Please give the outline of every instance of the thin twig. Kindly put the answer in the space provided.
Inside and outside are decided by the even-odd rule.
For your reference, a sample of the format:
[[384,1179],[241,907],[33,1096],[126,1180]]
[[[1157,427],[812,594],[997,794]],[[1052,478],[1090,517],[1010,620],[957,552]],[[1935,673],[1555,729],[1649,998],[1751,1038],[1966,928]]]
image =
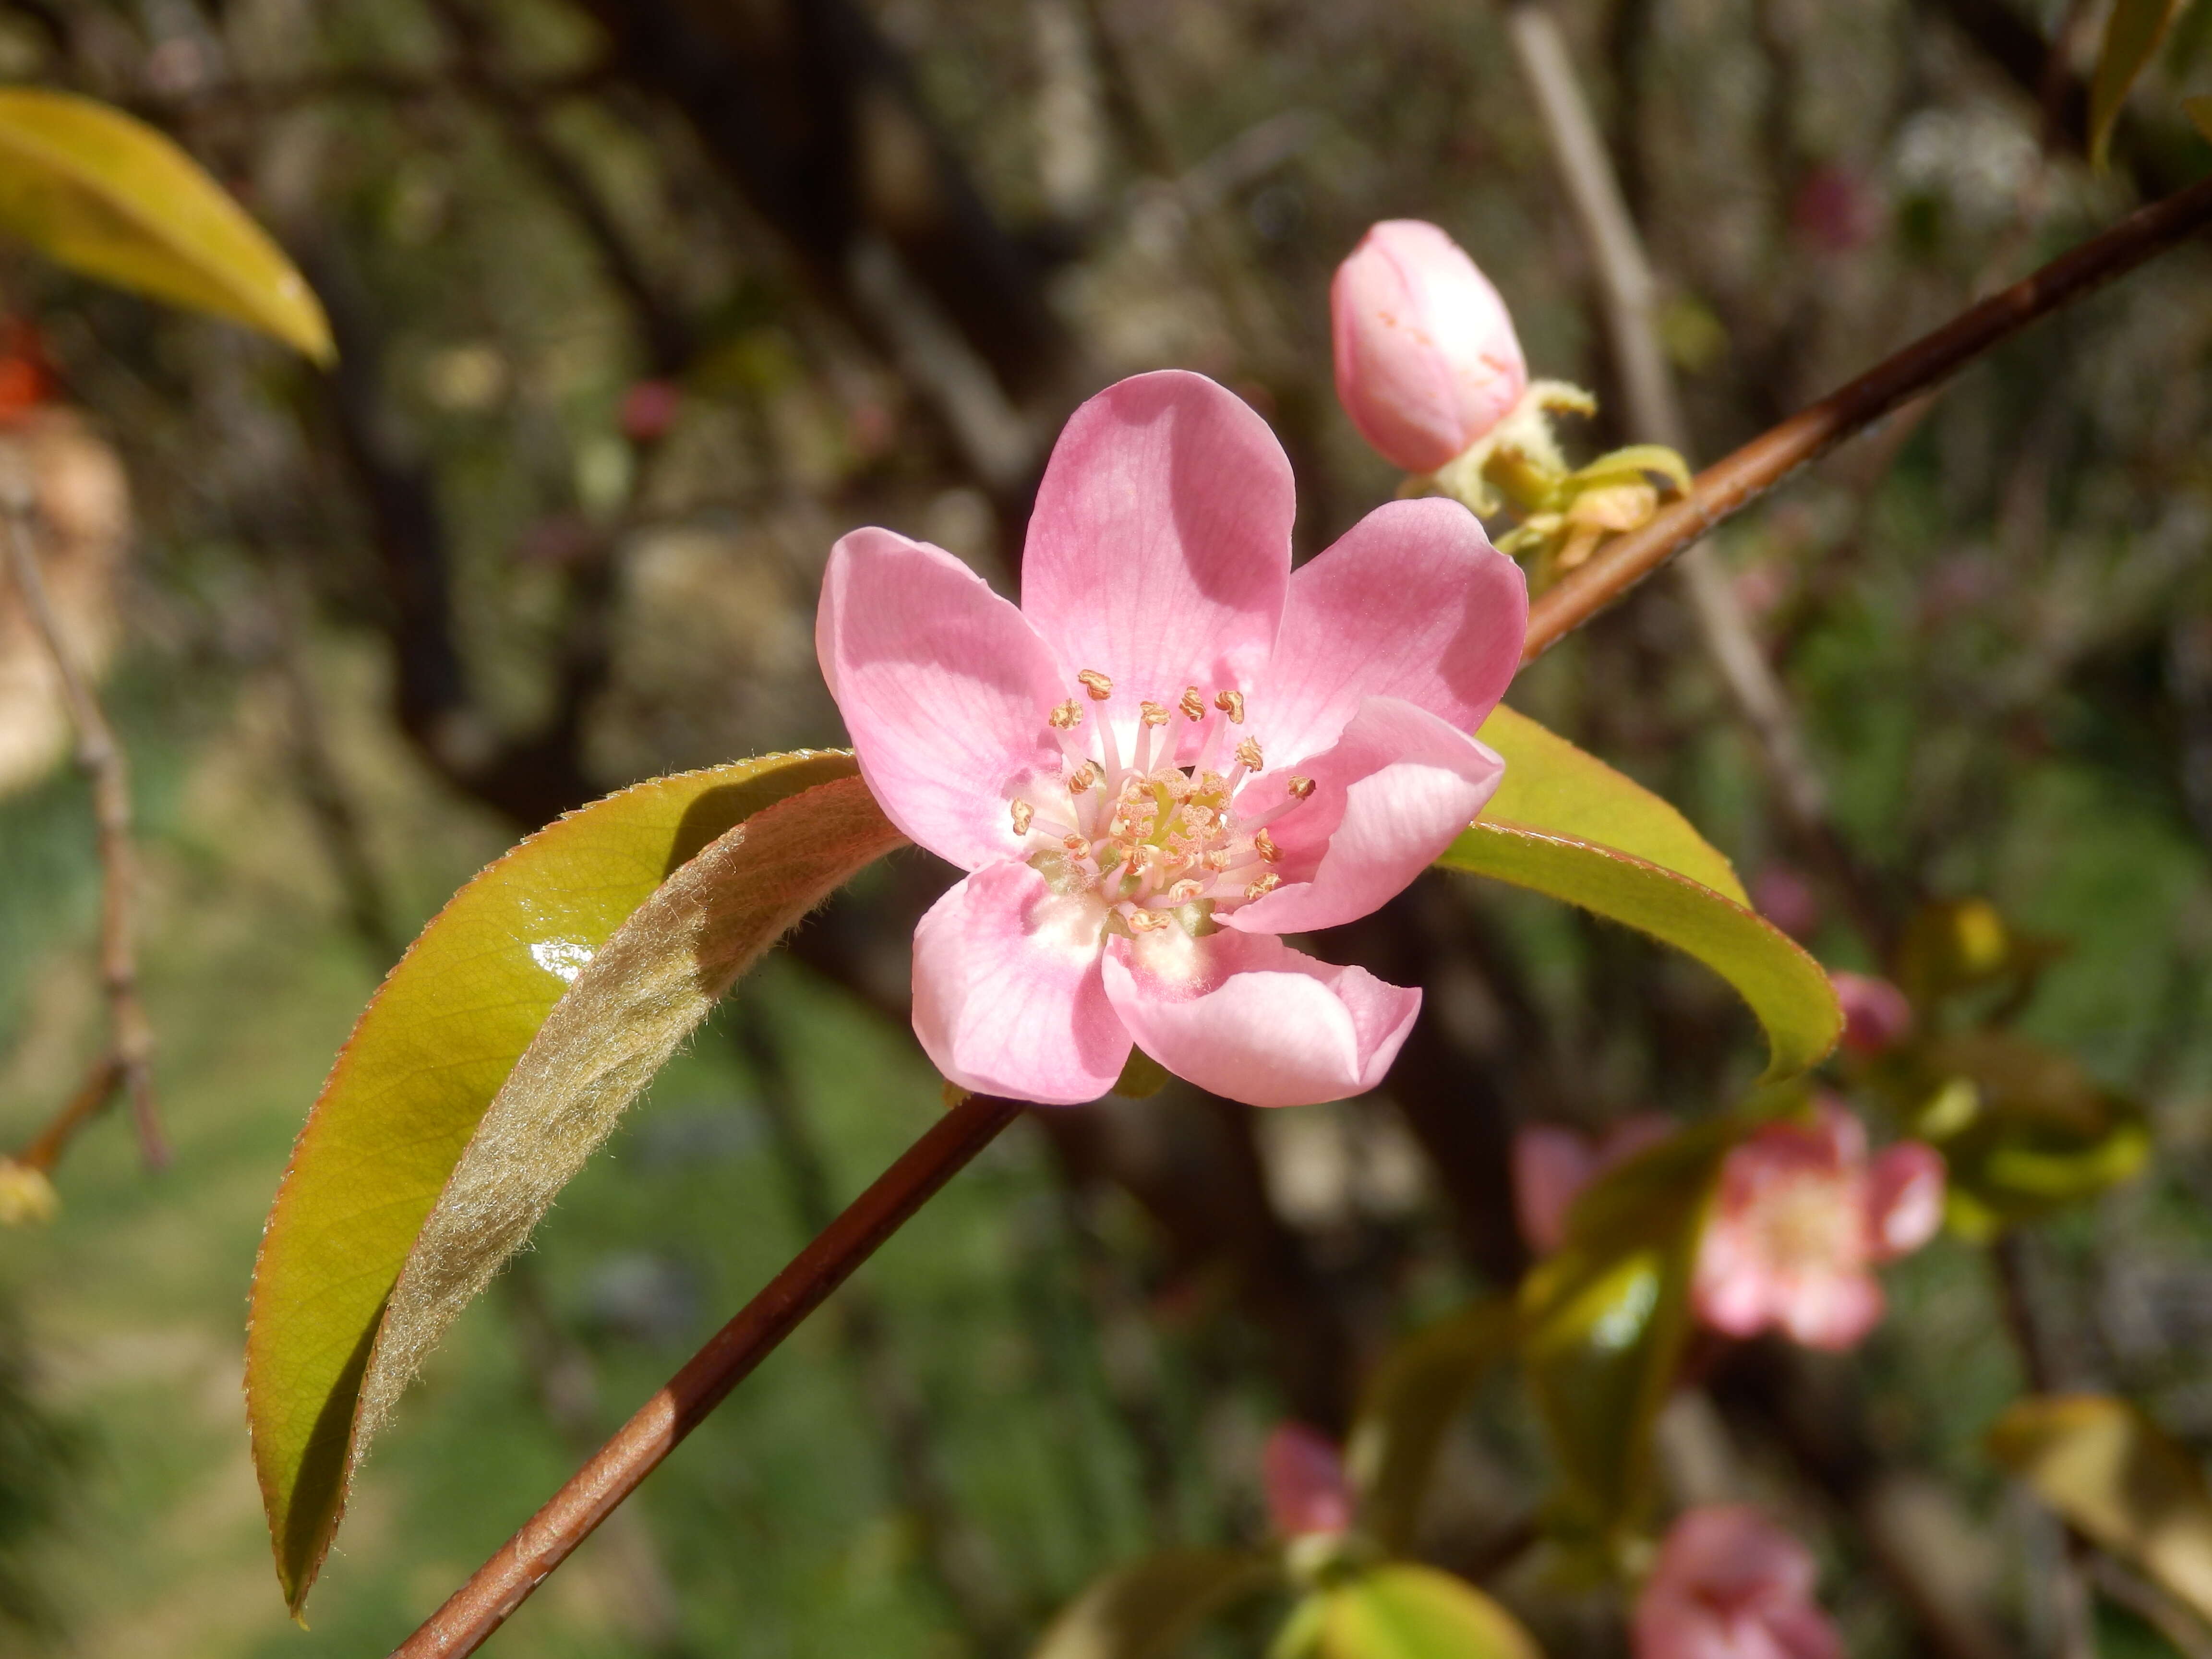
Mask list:
[[1024,1109],[1018,1102],[972,1095],[945,1115],[686,1364],[535,1516],[392,1655],[392,1659],[454,1659],[472,1653],[741,1381],[922,1205]]
[[124,1081],[124,1068],[112,1054],[102,1054],[67,1103],[29,1143],[6,1161],[49,1175],[78,1130],[105,1108]]
[[1671,559],[1797,471],[2051,313],[2091,294],[2197,232],[2212,219],[2212,180],[2205,180],[2143,208],[2007,289],[1992,295],[1698,475],[1688,497],[1667,506],[1646,525],[1610,540],[1534,602],[1522,659],[1532,660]]
[[[76,737],[76,762],[91,781],[98,853],[103,873],[100,965],[109,1016],[108,1048],[79,1094],[83,1098],[112,1061],[131,1103],[145,1162],[156,1170],[168,1162],[152,1084],[153,1035],[140,999],[135,944],[135,865],[127,758],[106,716],[52,603],[36,553],[36,501],[33,486],[19,458],[0,467],[0,532],[11,574],[53,668]],[[56,1123],[72,1121],[66,1111]]]
[[[1508,29],[1540,115],[1570,203],[1594,259],[1613,362],[1620,378],[1631,438],[1661,444],[1686,455],[1692,448],[1674,377],[1662,347],[1656,314],[1660,289],[1553,15],[1542,0],[1522,0],[1508,10]],[[1879,950],[1887,941],[1877,906],[1829,823],[1826,785],[1811,763],[1787,695],[1751,628],[1729,575],[1709,544],[1686,549],[1677,563],[1703,647],[1753,736],[1784,815],[1846,900],[1854,918]]]

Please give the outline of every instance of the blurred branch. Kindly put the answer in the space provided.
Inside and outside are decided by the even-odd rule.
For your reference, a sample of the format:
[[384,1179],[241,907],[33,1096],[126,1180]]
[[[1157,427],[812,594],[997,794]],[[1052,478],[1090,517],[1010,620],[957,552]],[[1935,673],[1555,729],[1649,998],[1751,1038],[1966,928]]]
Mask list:
[[945,1114],[687,1363],[551,1499],[394,1653],[392,1659],[455,1659],[473,1652],[725,1398],[909,1217],[1023,1112],[1019,1102],[970,1095]]
[[[1632,441],[1657,442],[1686,456],[1693,451],[1676,385],[1662,345],[1656,317],[1660,289],[1553,16],[1541,0],[1522,0],[1507,9],[1508,29],[1540,112],[1568,197],[1595,261],[1613,356],[1621,383]],[[1799,724],[1777,675],[1753,632],[1729,574],[1709,544],[1698,543],[1684,550],[1678,563],[1703,646],[1757,743],[1768,779],[1787,818],[1846,898],[1855,919],[1878,951],[1888,943],[1879,908],[1828,820],[1826,787],[1807,755]]]
[[1841,388],[1776,426],[1697,476],[1688,497],[1663,507],[1653,520],[1602,544],[1587,562],[1568,573],[1534,604],[1522,659],[1532,660],[1674,557],[1796,471],[2042,318],[2096,291],[2200,230],[2212,217],[2212,179],[2145,207],[2014,285],[1979,302]]
[[76,762],[90,781],[103,884],[100,935],[100,969],[109,1015],[108,1047],[77,1096],[39,1143],[60,1133],[41,1169],[50,1167],[67,1134],[95,1112],[119,1080],[131,1103],[144,1160],[152,1169],[165,1166],[168,1157],[157,1113],[151,1070],[154,1036],[140,998],[135,939],[136,867],[127,757],[111,726],[52,604],[36,550],[37,501],[33,484],[19,457],[0,470],[0,532],[9,569],[55,675],[76,736]]

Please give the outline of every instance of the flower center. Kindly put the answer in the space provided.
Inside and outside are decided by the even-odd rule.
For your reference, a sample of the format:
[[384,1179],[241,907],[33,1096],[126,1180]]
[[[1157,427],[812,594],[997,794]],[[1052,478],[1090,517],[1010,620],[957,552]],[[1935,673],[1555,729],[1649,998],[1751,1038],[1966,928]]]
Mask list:
[[1790,1274],[1818,1273],[1856,1266],[1858,1255],[1858,1215],[1851,1187],[1841,1180],[1808,1173],[1779,1183],[1765,1195],[1760,1214],[1768,1260],[1778,1269]]
[[[1233,804],[1249,778],[1265,770],[1258,740],[1236,733],[1246,718],[1245,699],[1237,689],[1218,689],[1209,702],[1196,685],[1187,687],[1174,708],[1142,702],[1133,752],[1125,762],[1110,719],[1086,721],[1085,702],[1108,702],[1114,692],[1108,676],[1087,668],[1076,676],[1081,693],[1053,708],[1048,723],[1068,764],[1057,786],[1010,802],[1014,831],[1026,842],[1026,859],[1059,892],[1092,895],[1104,908],[1103,930],[1136,936],[1179,923],[1193,936],[1212,931],[1213,915],[1263,896],[1282,883],[1272,866],[1281,858],[1268,826],[1313,794],[1313,779],[1291,775],[1277,803],[1242,813]],[[1180,733],[1171,729],[1177,716],[1201,728],[1197,755],[1189,764],[1176,763]]]

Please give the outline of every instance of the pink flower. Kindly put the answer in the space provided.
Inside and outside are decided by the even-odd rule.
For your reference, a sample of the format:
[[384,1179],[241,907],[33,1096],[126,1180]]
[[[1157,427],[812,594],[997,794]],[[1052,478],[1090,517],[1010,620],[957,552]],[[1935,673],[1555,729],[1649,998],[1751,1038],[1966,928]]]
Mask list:
[[1168,371],[1121,381],[1075,412],[1049,460],[1029,530],[1018,610],[944,551],[878,528],[853,532],[832,552],[817,621],[817,653],[870,787],[893,823],[918,843],[969,872],[921,921],[914,947],[915,1029],[933,1063],[962,1087],[1044,1103],[1083,1103],[1112,1089],[1134,1042],[1166,1068],[1217,1094],[1258,1106],[1309,1103],[1355,1095],[1377,1084],[1410,1029],[1421,994],[1292,951],[1277,935],[1328,927],[1370,912],[1408,884],[1478,812],[1502,776],[1503,762],[1472,737],[1516,670],[1528,605],[1522,576],[1462,507],[1434,499],[1386,504],[1293,575],[1288,550],[1294,500],[1287,461],[1261,419],[1204,377]]
[[1841,1042],[1854,1052],[1872,1055],[1887,1051],[1909,1036],[1914,1023],[1913,1007],[1899,988],[1887,980],[1839,969],[1829,975],[1845,1020]]
[[1285,1422],[1270,1433],[1262,1452],[1262,1476],[1272,1531],[1285,1539],[1317,1533],[1340,1533],[1351,1528],[1353,1502],[1338,1447],[1320,1433],[1301,1423]]
[[1753,1507],[1717,1504],[1686,1510],[1672,1526],[1636,1604],[1633,1620],[1635,1659],[1843,1659],[1838,1632],[1814,1599],[1818,1571],[1809,1551]]
[[1881,1320],[1883,1291],[1869,1269],[1917,1249],[1933,1236],[1941,1222],[1945,1176],[1941,1155],[1920,1141],[1900,1141],[1869,1161],[1864,1129],[1858,1119],[1831,1100],[1820,1103],[1814,1124],[1770,1123],[1727,1154],[1714,1206],[1701,1243],[1692,1291],[1703,1322],[1728,1334],[1745,1338],[1773,1326],[1808,1346],[1840,1350],[1857,1343]]
[[1331,291],[1335,375],[1339,397],[1360,434],[1388,459],[1411,472],[1431,472],[1459,455],[1489,432],[1517,402],[1528,384],[1525,362],[1505,304],[1468,255],[1439,228],[1425,222],[1403,220],[1377,222],[1336,271]]
[[1564,1242],[1567,1213],[1573,1200],[1589,1183],[1614,1166],[1667,1136],[1673,1126],[1665,1116],[1644,1113],[1613,1126],[1597,1140],[1570,1128],[1551,1125],[1528,1125],[1516,1133],[1512,1152],[1516,1212],[1522,1236],[1533,1253],[1547,1255]]

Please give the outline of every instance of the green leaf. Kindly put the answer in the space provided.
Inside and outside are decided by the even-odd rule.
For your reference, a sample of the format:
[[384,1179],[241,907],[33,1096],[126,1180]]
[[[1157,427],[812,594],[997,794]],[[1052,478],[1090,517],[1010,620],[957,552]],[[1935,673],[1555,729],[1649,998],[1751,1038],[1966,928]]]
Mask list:
[[1031,1659],[1158,1659],[1172,1651],[1202,1620],[1241,1599],[1280,1583],[1280,1573],[1270,1557],[1249,1552],[1187,1548],[1152,1555],[1097,1580],[1060,1614],[1032,1651]]
[[1346,1463],[1358,1500],[1361,1528],[1394,1554],[1409,1550],[1439,1449],[1452,1421],[1485,1373],[1513,1352],[1516,1328],[1513,1307],[1503,1301],[1485,1300],[1412,1334],[1388,1352],[1367,1385],[1349,1436]]
[[1457,1577],[1427,1566],[1395,1562],[1359,1573],[1325,1589],[1318,1652],[1322,1659],[1541,1659],[1540,1650],[1523,1628],[1494,1601]]
[[2090,91],[2087,136],[2092,160],[2102,166],[2112,132],[2131,88],[2150,62],[2186,0],[2116,0],[2106,27]]
[[2150,1153],[2152,1137],[2139,1106],[2099,1086],[2070,1057],[2010,1033],[1981,1030],[1954,1036],[1928,1047],[1921,1061],[1924,1101],[1911,1127],[1942,1152],[1948,1167],[1947,1216],[1954,1230],[1970,1238],[1986,1239],[2005,1224],[2032,1220],[2102,1192],[2136,1174]]
[[1481,816],[1483,823],[1594,843],[1674,872],[1747,908],[1750,902],[1729,860],[1704,839],[1675,807],[1595,757],[1528,717],[1500,704],[1476,735],[1506,760],[1505,776]]
[[2032,1396],[2014,1403],[1990,1430],[1987,1445],[1993,1458],[2023,1480],[2065,1520],[2102,1547],[2136,1564],[2204,1618],[2212,1619],[2212,1499],[2197,1461],[2136,1406],[2110,1395]]
[[265,1227],[252,1290],[246,1386],[255,1456],[284,1595],[296,1611],[330,1546],[354,1462],[359,1392],[386,1305],[422,1227],[491,1104],[558,1003],[625,921],[668,878],[734,825],[799,793],[856,775],[849,754],[814,752],[774,757],[644,783],[568,816],[532,837],[474,878],[425,929],[365,1010],[303,1127]]
[[171,140],[146,124],[89,99],[66,93],[14,88],[0,90],[0,223],[58,261],[90,276],[167,302],[217,315],[272,336],[321,364],[336,356],[327,322],[313,291],[274,242],[207,173]]
[[1613,1561],[1639,1524],[1650,1500],[1652,1425],[1671,1389],[1691,1328],[1690,1287],[1705,1218],[1722,1160],[1741,1131],[1740,1121],[1723,1119],[1680,1131],[1609,1171],[1580,1194],[1569,1212],[1565,1243],[1524,1279],[1519,1298],[1525,1379],[1559,1465],[1559,1486],[1552,1519],[1565,1540]]
[[1830,1053],[1841,1032],[1842,1017],[1832,986],[1820,965],[1790,939],[1749,909],[1674,872],[1592,842],[1485,821],[1471,825],[1437,860],[1438,865],[1529,888],[1633,927],[1705,963],[1728,981],[1759,1018],[1766,1036],[1770,1060],[1762,1080],[1777,1080],[1807,1070]]

